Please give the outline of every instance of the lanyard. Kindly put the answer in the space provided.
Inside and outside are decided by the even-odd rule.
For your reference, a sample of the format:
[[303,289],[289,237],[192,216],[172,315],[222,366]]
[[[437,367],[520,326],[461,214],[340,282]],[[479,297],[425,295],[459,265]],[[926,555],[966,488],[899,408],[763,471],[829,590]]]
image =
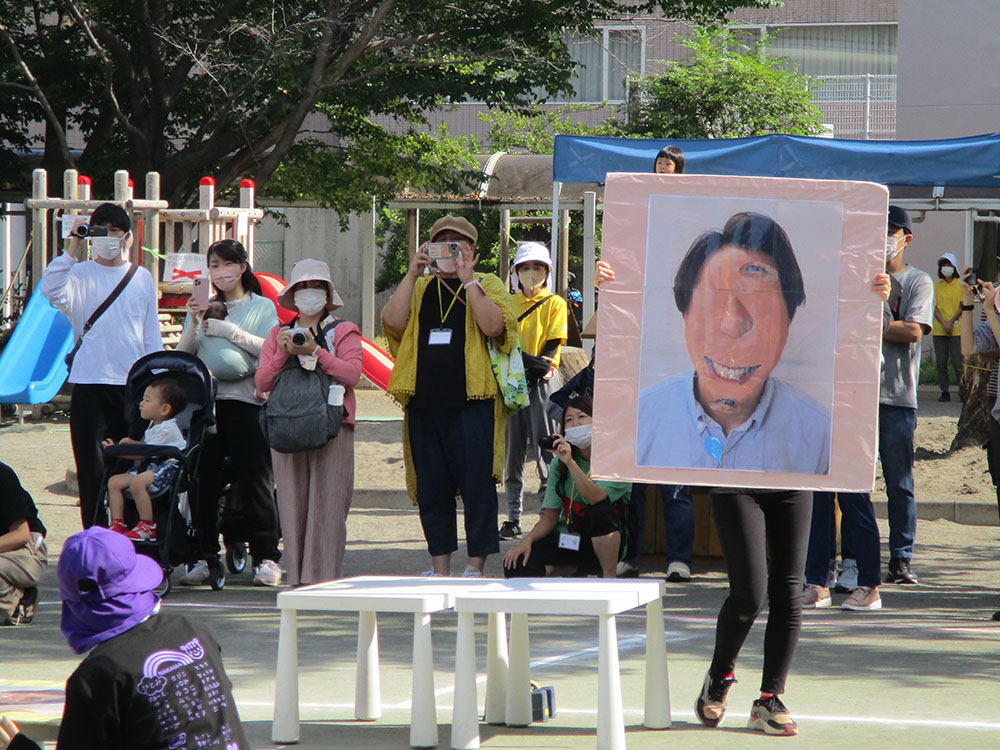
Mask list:
[[[572,531],[572,523],[573,517],[572,512],[572,508],[577,499],[581,497],[574,482],[573,482],[570,491],[570,496],[564,498],[564,510],[566,521],[567,529]],[[585,476],[590,477],[589,468]]]
[[437,287],[439,302],[439,309],[441,317],[441,323],[443,326],[455,303],[459,299],[459,295],[454,292],[448,287],[449,291],[453,294],[453,299],[445,312],[441,292],[442,281],[438,277],[437,282]]

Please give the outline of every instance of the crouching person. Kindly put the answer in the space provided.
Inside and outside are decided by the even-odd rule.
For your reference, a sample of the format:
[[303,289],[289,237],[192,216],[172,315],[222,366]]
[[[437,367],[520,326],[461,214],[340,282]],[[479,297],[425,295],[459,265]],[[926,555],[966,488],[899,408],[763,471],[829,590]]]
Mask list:
[[606,578],[615,578],[622,544],[622,517],[631,493],[631,483],[595,481],[590,480],[592,398],[588,395],[576,395],[569,400],[563,413],[561,435],[555,438],[553,448],[556,455],[552,462],[541,517],[529,534],[504,555],[504,565],[506,577],[534,577],[597,573]]
[[[134,750],[177,750],[185,748],[204,750],[239,750],[249,748],[217,644],[207,629],[181,615],[160,613],[160,598],[151,590],[162,581],[162,569],[152,558],[136,554],[133,543],[122,535],[96,525],[67,539],[59,559],[58,572],[62,610],[61,629],[74,653],[89,653],[67,681],[64,711],[58,738],[58,750],[82,748],[127,748]],[[8,719],[0,719],[0,750],[37,750],[39,746],[20,734]]]
[[36,507],[30,495],[22,486],[15,472],[8,466],[0,461],[0,622],[7,626],[27,625],[33,620],[38,594],[37,587],[42,580],[47,563],[47,551],[45,543],[46,529],[39,519]]

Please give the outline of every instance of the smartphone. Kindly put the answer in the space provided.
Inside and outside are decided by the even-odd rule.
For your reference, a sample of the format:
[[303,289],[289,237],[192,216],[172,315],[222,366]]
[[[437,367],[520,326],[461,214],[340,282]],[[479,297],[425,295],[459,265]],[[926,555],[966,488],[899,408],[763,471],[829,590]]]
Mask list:
[[427,244],[426,251],[429,258],[433,260],[448,258],[457,259],[460,251],[460,247],[458,242],[433,242]]
[[205,276],[197,276],[192,281],[192,297],[203,311],[208,307],[209,294],[210,290],[210,284],[209,279]]

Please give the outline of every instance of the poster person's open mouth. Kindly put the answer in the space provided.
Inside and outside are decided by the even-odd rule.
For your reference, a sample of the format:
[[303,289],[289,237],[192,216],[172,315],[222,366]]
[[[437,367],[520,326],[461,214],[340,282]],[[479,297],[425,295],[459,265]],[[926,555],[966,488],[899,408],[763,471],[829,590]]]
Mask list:
[[713,378],[730,383],[738,384],[742,384],[748,381],[751,377],[761,366],[760,364],[747,367],[727,367],[716,362],[706,355],[703,355],[709,373]]

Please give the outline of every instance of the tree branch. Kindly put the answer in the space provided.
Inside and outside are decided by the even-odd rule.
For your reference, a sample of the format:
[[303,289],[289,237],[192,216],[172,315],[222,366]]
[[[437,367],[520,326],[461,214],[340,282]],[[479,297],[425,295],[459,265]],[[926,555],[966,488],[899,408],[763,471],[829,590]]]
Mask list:
[[41,106],[54,135],[59,153],[66,164],[71,166],[75,163],[71,157],[66,139],[64,123],[61,123],[49,101],[31,70],[22,57],[15,41],[4,24],[0,23],[0,36],[9,48],[16,64],[29,83],[28,88],[33,94],[34,98]]

